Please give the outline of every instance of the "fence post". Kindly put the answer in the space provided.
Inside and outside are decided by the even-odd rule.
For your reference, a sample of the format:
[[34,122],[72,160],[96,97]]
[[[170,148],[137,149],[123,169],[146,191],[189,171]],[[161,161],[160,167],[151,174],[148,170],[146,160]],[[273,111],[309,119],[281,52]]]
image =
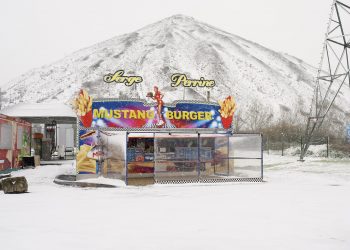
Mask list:
[[327,159],[329,156],[329,136],[327,136]]
[[282,151],[281,154],[282,152],[281,156],[284,156],[284,135],[282,131],[281,136],[282,147]]
[[201,166],[200,153],[201,148],[200,141],[200,134],[198,131],[197,134],[198,132],[197,137],[197,172],[198,182],[200,182],[200,170]]
[[127,160],[128,156],[128,152],[127,150],[129,137],[128,136],[129,132],[126,132],[126,144],[125,157],[124,155],[125,159],[124,164],[125,164],[124,169],[125,167],[125,184],[128,185],[128,158]]
[[303,136],[301,136],[300,139],[300,154],[301,154],[303,143]]
[[263,160],[263,134],[260,134],[261,138],[261,157],[260,155],[261,159],[261,177],[263,180],[263,163],[264,165]]

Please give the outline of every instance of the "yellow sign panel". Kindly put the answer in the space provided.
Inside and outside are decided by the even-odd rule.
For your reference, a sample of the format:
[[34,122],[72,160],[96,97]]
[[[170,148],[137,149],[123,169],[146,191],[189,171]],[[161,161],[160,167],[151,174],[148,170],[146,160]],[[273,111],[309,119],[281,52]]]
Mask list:
[[215,80],[207,80],[202,77],[201,76],[199,80],[190,79],[189,80],[185,74],[176,73],[171,76],[171,86],[174,87],[182,86],[187,87],[206,87],[211,88],[215,86]]
[[124,74],[124,70],[118,70],[113,74],[109,74],[105,75],[103,79],[105,83],[110,83],[114,82],[119,83],[123,83],[127,86],[131,86],[137,83],[141,83],[143,80],[141,76],[125,76]]

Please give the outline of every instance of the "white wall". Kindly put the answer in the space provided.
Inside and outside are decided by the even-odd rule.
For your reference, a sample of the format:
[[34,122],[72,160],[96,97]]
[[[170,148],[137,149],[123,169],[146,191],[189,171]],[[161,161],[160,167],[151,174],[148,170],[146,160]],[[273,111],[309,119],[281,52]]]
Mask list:
[[57,125],[58,130],[57,131],[57,143],[61,148],[61,146],[70,147],[74,147],[74,130],[73,125],[69,124],[61,124]]

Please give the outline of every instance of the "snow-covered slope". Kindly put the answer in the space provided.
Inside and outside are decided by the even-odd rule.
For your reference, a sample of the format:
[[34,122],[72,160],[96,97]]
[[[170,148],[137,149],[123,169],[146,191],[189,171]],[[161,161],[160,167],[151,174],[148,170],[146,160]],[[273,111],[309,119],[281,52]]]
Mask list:
[[[215,79],[217,86],[211,90],[211,100],[215,101],[229,95],[233,95],[236,99],[241,113],[254,103],[270,108],[276,120],[283,112],[292,112],[296,110],[304,114],[308,112],[313,92],[313,78],[316,74],[316,69],[296,58],[282,53],[275,52],[260,45],[183,15],[177,15],[165,19],[129,34],[122,35],[81,50],[59,61],[31,71],[12,81],[9,88],[3,97],[5,101],[4,106],[20,102],[47,102],[58,101],[68,103],[72,97],[81,87],[87,88],[94,97],[119,97],[123,98],[134,96],[145,98],[147,92],[153,89],[153,85],[158,85],[161,91],[165,92],[164,102],[170,102],[176,99],[183,99],[183,87],[174,88],[170,86],[170,76],[174,73],[186,73],[188,77],[196,79],[203,77],[207,79]],[[144,81],[138,85],[136,93],[132,88],[119,84],[107,84],[103,82],[103,75],[111,73],[121,68],[129,75],[141,75]],[[350,114],[350,91],[344,87],[338,102],[346,105],[339,105],[338,111],[340,120],[344,120],[346,113]],[[206,89],[201,88],[187,89],[185,94],[186,99],[205,100]],[[343,110],[343,106],[347,106],[347,110]]]

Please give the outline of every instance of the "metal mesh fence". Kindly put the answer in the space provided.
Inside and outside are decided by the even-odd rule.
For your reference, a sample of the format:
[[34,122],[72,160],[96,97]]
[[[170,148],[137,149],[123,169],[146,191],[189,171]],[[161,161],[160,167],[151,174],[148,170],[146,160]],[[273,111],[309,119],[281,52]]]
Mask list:
[[[325,136],[327,137],[316,137],[311,141],[310,146],[306,155],[308,156],[325,157],[350,157],[350,143],[344,138],[334,138]],[[296,140],[290,140],[282,138],[279,140],[271,140],[270,141],[268,137],[264,137],[263,146],[264,152],[268,154],[277,154],[282,156],[287,155],[295,155],[299,156],[301,149],[301,144],[303,141],[302,137]]]

